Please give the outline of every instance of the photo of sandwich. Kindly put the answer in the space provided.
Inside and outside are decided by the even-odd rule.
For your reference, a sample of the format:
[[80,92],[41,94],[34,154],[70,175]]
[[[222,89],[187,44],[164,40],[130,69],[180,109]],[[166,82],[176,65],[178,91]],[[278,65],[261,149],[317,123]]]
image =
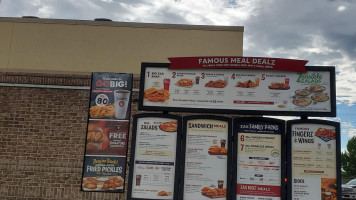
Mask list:
[[104,144],[108,143],[108,138],[106,134],[105,135],[103,129],[97,126],[95,125],[97,124],[89,124],[88,129],[87,137],[87,141],[86,150],[90,152],[99,152],[105,149],[107,145]]
[[176,85],[182,87],[187,87],[189,88],[193,86],[193,84],[194,84],[192,79],[183,78],[181,79],[178,81],[177,81]]
[[157,193],[157,196],[169,196],[168,192],[164,191],[161,191]]

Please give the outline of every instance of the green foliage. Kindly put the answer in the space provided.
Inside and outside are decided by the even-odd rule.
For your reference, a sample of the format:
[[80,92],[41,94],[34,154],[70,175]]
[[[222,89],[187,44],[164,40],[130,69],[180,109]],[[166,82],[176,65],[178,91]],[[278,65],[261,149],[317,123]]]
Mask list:
[[344,177],[356,177],[356,138],[354,135],[348,142],[346,151],[341,153],[341,157],[342,175]]

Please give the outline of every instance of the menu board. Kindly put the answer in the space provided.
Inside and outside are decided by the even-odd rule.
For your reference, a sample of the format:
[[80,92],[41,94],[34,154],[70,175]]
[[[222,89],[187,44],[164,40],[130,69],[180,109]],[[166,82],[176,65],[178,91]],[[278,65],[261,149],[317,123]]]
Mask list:
[[234,134],[237,141],[233,142],[237,145],[234,149],[236,157],[236,168],[234,168],[236,181],[236,192],[235,196],[237,200],[249,199],[252,200],[278,200],[283,199],[282,183],[284,175],[283,160],[284,151],[281,146],[284,142],[284,121],[264,118],[253,118],[245,119],[243,118],[235,121],[235,129]]
[[147,110],[156,110],[179,111],[183,110],[189,112],[208,112],[254,114],[285,115],[333,116],[336,116],[335,107],[335,69],[332,67],[307,67],[307,73],[302,73],[286,71],[268,70],[228,69],[168,69],[169,64],[142,63],[141,76],[140,101],[140,109]]
[[102,73],[93,73],[92,76],[89,115],[86,137],[85,155],[83,168],[82,189],[84,191],[119,192],[124,192],[125,175],[126,167],[127,145],[129,134],[129,124],[132,85],[132,74]]
[[205,199],[226,199],[229,193],[228,188],[230,181],[228,178],[228,167],[229,159],[228,155],[231,142],[229,139],[231,136],[231,124],[230,119],[208,116],[191,116],[184,118],[184,128],[185,133],[183,136],[184,166],[183,181],[180,199],[188,200]]
[[340,187],[341,179],[340,174],[340,162],[339,127],[339,123],[326,121],[316,121],[306,120],[304,121],[291,121],[288,126],[290,146],[290,155],[289,159],[290,167],[290,191],[291,199],[296,200],[302,200],[306,199],[321,200],[334,200],[341,199],[340,192],[341,192]]
[[176,199],[177,193],[177,184],[175,184],[176,177],[179,165],[176,162],[178,154],[179,156],[180,138],[180,117],[171,115],[151,114],[145,114],[143,115],[136,115],[134,119],[134,133],[132,143],[132,151],[129,188],[128,199]]

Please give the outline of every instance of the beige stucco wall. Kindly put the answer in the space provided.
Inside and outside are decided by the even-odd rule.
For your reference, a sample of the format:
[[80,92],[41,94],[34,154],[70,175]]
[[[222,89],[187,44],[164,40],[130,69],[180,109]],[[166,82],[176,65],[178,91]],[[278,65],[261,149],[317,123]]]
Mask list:
[[14,70],[16,69],[37,70],[72,71],[84,72],[99,71],[131,73],[140,74],[140,62],[168,62],[167,57],[202,56],[242,56],[243,27],[209,26],[199,26],[156,24],[88,21],[14,18],[0,18],[0,69]]

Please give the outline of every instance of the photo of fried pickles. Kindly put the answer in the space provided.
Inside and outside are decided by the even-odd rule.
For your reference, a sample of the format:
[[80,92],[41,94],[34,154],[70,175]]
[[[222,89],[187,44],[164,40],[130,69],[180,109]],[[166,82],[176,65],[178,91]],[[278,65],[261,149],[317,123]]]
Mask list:
[[124,179],[120,176],[110,176],[108,177],[89,177],[83,178],[82,186],[84,190],[110,190],[119,189],[123,188]]
[[162,89],[149,88],[144,91],[144,99],[145,99],[152,102],[159,102],[163,103],[164,102],[170,98],[170,94],[169,91]]
[[99,183],[96,179],[96,177],[86,177],[88,178],[84,178],[83,181],[82,185],[84,189],[88,189],[93,190],[98,188],[98,183]]
[[109,180],[105,181],[102,188],[103,190],[107,190],[118,189],[123,187],[123,183],[124,181],[122,177],[120,176],[111,176],[113,177],[108,177]]
[[115,106],[112,104],[107,104],[109,105],[101,106],[95,105],[90,107],[90,111],[89,112],[90,116],[94,118],[107,117],[114,117],[115,115]]

